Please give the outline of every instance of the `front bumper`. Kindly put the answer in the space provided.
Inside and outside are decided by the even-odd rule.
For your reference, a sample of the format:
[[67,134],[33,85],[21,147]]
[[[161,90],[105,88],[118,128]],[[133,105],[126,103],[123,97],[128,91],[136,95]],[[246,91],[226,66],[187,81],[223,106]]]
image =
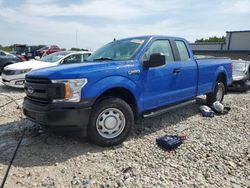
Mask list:
[[2,80],[3,84],[11,87],[20,88],[24,88],[25,78],[25,74],[13,75],[8,75],[2,74]]
[[91,106],[94,100],[90,100],[75,104],[73,103],[42,104],[35,102],[34,102],[26,98],[24,100],[23,107],[24,115],[29,119],[32,121],[50,128],[65,130],[76,131],[82,134],[80,135],[82,136],[86,136],[88,123],[89,123],[89,120],[92,108]]

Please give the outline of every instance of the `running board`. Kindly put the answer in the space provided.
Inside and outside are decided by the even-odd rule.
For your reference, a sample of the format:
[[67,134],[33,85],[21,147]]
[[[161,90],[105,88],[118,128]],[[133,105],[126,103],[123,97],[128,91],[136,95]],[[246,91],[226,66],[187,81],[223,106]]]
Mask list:
[[154,117],[160,115],[161,115],[167,112],[175,109],[178,108],[184,107],[184,106],[192,104],[196,102],[196,100],[191,100],[189,101],[188,101],[181,103],[171,106],[166,107],[166,108],[155,111],[149,112],[151,113],[145,114],[142,116],[145,118]]

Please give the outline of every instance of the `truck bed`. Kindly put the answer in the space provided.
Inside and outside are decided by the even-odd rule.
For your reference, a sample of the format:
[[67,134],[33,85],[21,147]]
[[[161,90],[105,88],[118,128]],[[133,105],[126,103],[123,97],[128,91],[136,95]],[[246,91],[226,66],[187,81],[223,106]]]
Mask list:
[[197,59],[196,60],[198,67],[198,84],[197,95],[199,95],[213,91],[214,87],[215,80],[210,79],[212,78],[216,79],[217,72],[222,70],[226,70],[224,71],[223,71],[225,75],[228,79],[228,83],[232,81],[232,79],[230,75],[227,73],[231,72],[231,60],[227,58],[223,58],[219,57],[220,58],[214,57],[205,57]]

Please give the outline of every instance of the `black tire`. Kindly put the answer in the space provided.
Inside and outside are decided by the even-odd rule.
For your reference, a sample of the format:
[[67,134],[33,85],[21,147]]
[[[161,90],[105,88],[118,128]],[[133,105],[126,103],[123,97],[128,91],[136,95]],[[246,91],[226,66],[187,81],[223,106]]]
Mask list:
[[[226,92],[224,83],[220,82],[216,82],[216,84],[215,88],[213,92],[207,94],[207,99],[206,97],[207,103],[210,107],[215,101],[220,101],[218,102],[222,103],[224,98],[225,92]],[[217,99],[217,93],[220,91],[222,91],[222,97],[219,99]]]
[[[97,103],[94,107],[90,117],[87,134],[89,139],[94,143],[100,146],[112,146],[121,144],[129,135],[130,132],[133,124],[134,124],[134,119],[133,112],[131,108],[124,100],[117,98],[107,98],[109,99],[104,99]],[[122,128],[118,128],[121,129],[119,134],[119,130],[118,132],[116,137],[111,138],[107,138],[110,135],[105,133],[103,133],[104,129],[102,129],[102,127],[106,129],[107,127],[105,122],[108,121],[108,118],[113,118],[113,119],[117,118],[121,119],[121,123],[125,118],[125,122],[121,124],[117,123],[117,119],[115,120],[116,124],[115,127],[124,127]],[[115,109],[116,114],[118,110],[118,115],[114,116],[110,115],[109,117],[110,110],[109,112],[110,109]],[[105,117],[106,119],[105,120],[102,116],[106,114],[108,113],[107,117]],[[103,125],[99,126],[99,125],[101,121],[104,121]],[[106,134],[107,137],[105,138],[105,134]],[[103,112],[107,111],[107,113]],[[112,110],[111,111],[113,114]]]

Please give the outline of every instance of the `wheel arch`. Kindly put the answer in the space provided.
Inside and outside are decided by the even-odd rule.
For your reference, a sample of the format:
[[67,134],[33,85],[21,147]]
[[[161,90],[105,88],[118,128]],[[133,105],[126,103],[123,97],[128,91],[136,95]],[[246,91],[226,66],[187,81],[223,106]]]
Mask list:
[[227,73],[224,67],[222,66],[220,66],[215,73],[215,79],[213,85],[213,90],[215,89],[217,81],[218,82],[222,82],[224,85],[227,93],[227,87],[228,89],[227,84],[228,78]]
[[114,97],[119,98],[125,101],[131,108],[134,114],[134,115],[135,120],[137,120],[138,108],[136,100],[136,98],[132,92],[128,89],[124,87],[113,87],[104,91],[99,95],[95,101],[95,104],[99,102],[104,99]]
[[227,77],[225,73],[223,72],[221,72],[217,77],[216,82],[222,82],[224,84],[226,93],[227,93],[227,88],[228,90],[227,83]]
[[112,77],[107,77],[97,81],[95,83],[89,84],[89,88],[88,86],[83,88],[83,96],[81,97],[91,98],[95,98],[94,103],[95,104],[104,98],[111,97],[116,97],[122,99],[129,104],[133,111],[135,118],[137,114],[141,112],[143,107],[141,98],[142,98],[141,90],[139,85],[137,85],[134,81],[122,76],[110,76]]

